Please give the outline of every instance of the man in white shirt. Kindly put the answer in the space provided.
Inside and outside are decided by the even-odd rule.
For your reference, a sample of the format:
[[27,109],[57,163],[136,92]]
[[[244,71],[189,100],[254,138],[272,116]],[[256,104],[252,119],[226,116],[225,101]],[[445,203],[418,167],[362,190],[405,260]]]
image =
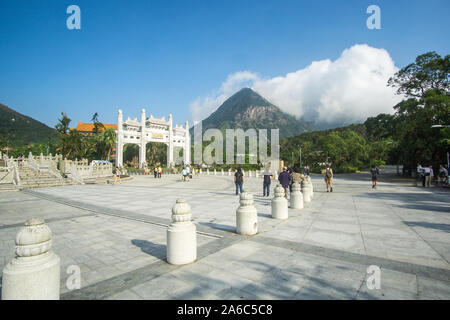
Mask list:
[[434,175],[433,170],[431,164],[429,167],[425,167],[424,169],[425,181],[425,187],[429,187],[431,186],[431,182]]

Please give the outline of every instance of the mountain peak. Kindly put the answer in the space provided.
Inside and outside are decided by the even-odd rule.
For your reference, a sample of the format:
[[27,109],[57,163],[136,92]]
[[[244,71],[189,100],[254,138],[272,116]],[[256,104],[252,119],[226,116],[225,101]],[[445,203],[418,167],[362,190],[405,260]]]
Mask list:
[[280,129],[280,137],[286,137],[301,133],[311,129],[310,125],[298,120],[294,117],[283,112],[276,106],[271,103],[259,94],[250,88],[244,87],[230,97],[214,112],[208,117],[202,121],[203,131],[212,128],[217,128],[222,130],[227,129],[232,129],[241,128],[245,130],[250,128],[259,129]]

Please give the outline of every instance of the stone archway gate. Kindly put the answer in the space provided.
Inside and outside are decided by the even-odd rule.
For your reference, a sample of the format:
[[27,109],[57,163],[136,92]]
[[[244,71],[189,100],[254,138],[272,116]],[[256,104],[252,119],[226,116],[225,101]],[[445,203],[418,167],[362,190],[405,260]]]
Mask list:
[[183,148],[183,164],[190,164],[190,138],[188,121],[185,122],[185,127],[177,125],[173,126],[173,121],[171,113],[167,122],[164,117],[158,118],[151,116],[146,118],[145,108],[141,110],[141,118],[139,122],[136,118],[132,119],[128,117],[126,121],[123,121],[123,117],[122,110],[118,109],[118,120],[116,134],[116,166],[123,167],[123,148],[125,144],[135,144],[139,146],[139,165],[141,169],[146,162],[146,144],[150,142],[161,142],[167,144],[167,167],[173,166],[178,159],[174,159],[174,147],[179,147]]

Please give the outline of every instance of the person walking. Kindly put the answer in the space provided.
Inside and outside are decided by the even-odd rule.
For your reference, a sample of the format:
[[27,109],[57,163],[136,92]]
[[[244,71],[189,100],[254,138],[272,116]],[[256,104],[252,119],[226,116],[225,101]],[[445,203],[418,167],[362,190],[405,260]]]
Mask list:
[[373,164],[371,169],[370,172],[371,173],[372,187],[374,189],[376,189],[377,185],[378,177],[379,173],[379,169],[377,168],[375,164]]
[[442,182],[442,185],[445,185],[445,183],[447,180],[448,176],[448,172],[444,167],[443,165],[440,165],[438,176],[438,187],[440,187]]
[[236,172],[234,176],[234,180],[236,187],[236,195],[239,195],[239,190],[241,194],[243,192],[243,188],[244,178],[243,173],[241,167],[239,167]]
[[432,166],[428,166],[430,167],[424,167],[425,187],[429,187],[431,186],[431,182],[433,174]]
[[182,181],[185,182],[186,180],[187,171],[185,167],[183,167],[182,172]]
[[333,192],[333,186],[332,188],[333,178],[333,172],[331,166],[330,168],[330,164],[327,164],[326,167],[324,174],[324,178],[326,185],[327,192]]
[[273,175],[269,168],[266,168],[263,174],[263,196],[265,196],[269,197],[270,193],[271,178],[272,180],[274,176]]
[[425,171],[423,166],[419,163],[417,168],[417,172],[418,184],[420,180],[421,182],[423,187],[425,187]]
[[162,169],[160,165],[158,168],[158,178],[161,178],[162,174]]
[[285,198],[288,199],[288,192],[289,186],[291,179],[291,177],[286,167],[283,167],[283,172],[281,172],[278,178],[278,180],[284,189],[285,191]]
[[191,169],[189,165],[187,165],[186,168],[186,178],[189,183],[189,179],[192,178],[191,173]]
[[309,176],[309,166],[305,165],[303,169],[304,174],[305,176]]
[[115,167],[114,177],[114,181],[113,184],[115,184],[117,183],[118,180],[121,185],[120,173],[121,175],[121,173],[118,167]]

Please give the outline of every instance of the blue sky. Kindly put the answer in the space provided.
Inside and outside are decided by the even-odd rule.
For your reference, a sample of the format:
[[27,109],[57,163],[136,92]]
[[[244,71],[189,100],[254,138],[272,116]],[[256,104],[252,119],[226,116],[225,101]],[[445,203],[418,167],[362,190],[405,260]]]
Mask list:
[[[83,1],[79,0],[29,1],[0,0],[0,102],[53,127],[62,111],[66,112],[75,126],[78,121],[89,122],[94,112],[98,112],[103,123],[115,123],[119,106],[124,110],[124,116],[138,117],[141,107],[156,116],[166,116],[171,112],[176,123],[182,124],[186,120],[192,121],[189,106],[193,101],[218,89],[229,75],[241,71],[249,71],[267,78],[283,75],[306,67],[313,61],[338,58],[345,49],[357,44],[367,44],[372,47],[386,49],[398,68],[411,63],[417,55],[433,50],[442,55],[449,54],[449,24],[450,2],[446,0],[414,1],[309,1],[237,1],[231,0],[149,1]],[[76,3],[81,9],[81,30],[69,30],[66,26],[66,7]],[[381,30],[370,30],[365,26],[368,15],[365,10],[371,3],[381,7]]]

